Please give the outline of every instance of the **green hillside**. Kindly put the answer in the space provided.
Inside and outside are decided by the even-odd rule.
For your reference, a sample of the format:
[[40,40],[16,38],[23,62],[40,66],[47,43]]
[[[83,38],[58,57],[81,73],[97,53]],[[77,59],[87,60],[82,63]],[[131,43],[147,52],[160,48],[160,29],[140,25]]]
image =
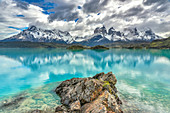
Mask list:
[[74,49],[72,50],[77,49],[103,49],[114,48],[118,48],[135,49],[170,49],[170,36],[169,38],[158,40],[156,40],[152,42],[116,42],[108,44],[102,45],[104,46],[99,46],[91,47],[79,45],[71,45],[63,44],[53,43],[37,42],[0,42],[0,48],[61,48]]
[[63,44],[51,43],[37,42],[0,42],[0,48],[65,48],[69,45]]
[[153,48],[162,49],[170,49],[170,36],[169,38],[158,40],[156,40],[150,43],[149,48]]
[[170,49],[170,36],[169,38],[158,40],[157,40],[150,42],[115,42],[110,44],[106,44],[105,46],[111,48],[119,48],[134,49]]

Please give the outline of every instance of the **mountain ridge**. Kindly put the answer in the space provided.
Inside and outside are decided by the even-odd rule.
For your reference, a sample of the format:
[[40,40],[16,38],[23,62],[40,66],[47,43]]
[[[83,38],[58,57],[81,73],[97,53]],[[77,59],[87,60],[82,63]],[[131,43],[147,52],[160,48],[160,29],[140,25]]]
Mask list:
[[94,34],[90,36],[81,37],[77,36],[73,37],[68,31],[63,31],[54,29],[52,30],[47,30],[39,28],[35,26],[31,26],[27,29],[22,31],[18,34],[0,41],[6,42],[19,41],[42,42],[53,42],[63,44],[79,44],[91,46],[99,45],[103,45],[108,43],[119,42],[117,41],[124,42],[143,41],[150,42],[154,40],[161,39],[163,38],[157,35],[150,29],[144,30],[146,31],[140,31],[136,29],[138,28],[126,28],[122,31],[124,32],[118,31],[116,31],[112,26],[111,28],[107,30],[105,26],[101,27],[97,27],[94,31]]

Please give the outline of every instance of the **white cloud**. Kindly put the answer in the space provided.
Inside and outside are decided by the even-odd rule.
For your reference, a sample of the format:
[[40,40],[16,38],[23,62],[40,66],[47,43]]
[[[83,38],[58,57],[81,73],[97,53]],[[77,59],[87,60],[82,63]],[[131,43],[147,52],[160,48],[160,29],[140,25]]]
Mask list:
[[[15,2],[11,0],[2,0],[0,3],[0,12],[1,10],[0,19],[0,30],[1,28],[0,34],[4,34],[0,36],[2,37],[0,38],[7,38],[7,36],[9,36],[14,35],[10,33],[17,33],[21,31],[19,30],[14,29],[10,28],[8,28],[9,26],[18,27],[16,28],[28,27],[30,23],[34,22],[32,21],[37,21],[45,23],[45,22],[47,23],[48,22],[47,17],[49,16],[42,13],[43,9],[37,6],[33,5],[29,5],[27,10],[25,10],[19,7],[15,7],[17,6],[16,2]],[[17,15],[24,15],[24,17],[17,17]]]
[[[1,10],[0,19],[0,25],[1,33],[0,31],[1,38],[6,38],[13,33],[20,32],[17,30],[8,28],[8,26],[21,27],[25,27],[30,25],[36,25],[43,28],[48,29],[59,29],[64,31],[68,31],[74,36],[82,36],[89,35],[93,34],[94,29],[104,24],[108,28],[113,27],[118,30],[121,30],[126,27],[136,27],[142,29],[146,27],[150,27],[155,32],[159,35],[164,36],[170,33],[170,7],[169,9],[170,1],[162,0],[166,2],[155,1],[155,3],[152,1],[135,0],[136,1],[128,0],[127,1],[121,0],[96,0],[91,3],[96,3],[96,9],[91,8],[86,10],[85,4],[90,6],[91,0],[83,0],[79,1],[75,0],[62,0],[64,1],[56,0],[57,1],[49,0],[44,1],[47,2],[57,3],[58,6],[50,10],[57,14],[54,16],[50,16],[42,13],[43,9],[38,6],[31,4],[28,5],[27,9],[22,9],[21,7],[17,7],[17,3],[11,0],[2,0],[0,3],[0,12]],[[72,20],[65,22],[63,19],[62,13],[64,16],[66,13],[70,15],[66,17]],[[64,7],[69,9],[69,13],[67,12],[64,11]],[[47,19],[52,18],[53,21],[49,23]],[[78,17],[79,19],[77,23],[73,20]],[[16,15],[23,15],[26,17],[16,17]],[[83,8],[78,10],[77,6],[81,6]],[[97,13],[102,13],[98,16]],[[76,15],[71,15],[74,13]]]

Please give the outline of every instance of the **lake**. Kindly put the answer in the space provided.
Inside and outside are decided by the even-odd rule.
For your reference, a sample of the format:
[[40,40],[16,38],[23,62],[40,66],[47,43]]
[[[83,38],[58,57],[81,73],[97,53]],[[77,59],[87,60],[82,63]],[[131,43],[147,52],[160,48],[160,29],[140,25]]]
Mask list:
[[125,112],[133,111],[134,112],[146,112],[163,113],[170,112],[170,50],[139,50],[117,49],[112,49],[104,51],[100,50],[97,51],[93,50],[72,51],[64,49],[20,49],[0,48],[0,98],[1,104],[12,99],[22,95],[22,96],[27,99],[23,101],[20,106],[13,105],[12,107],[8,108],[1,108],[0,112],[18,112],[31,109],[42,109],[51,107],[55,108],[56,105],[60,104],[58,96],[53,93],[53,91],[61,81],[75,77],[91,77],[98,73],[103,72],[107,73],[111,71],[115,74],[118,81],[116,85],[118,89],[120,98],[124,102],[122,107]]

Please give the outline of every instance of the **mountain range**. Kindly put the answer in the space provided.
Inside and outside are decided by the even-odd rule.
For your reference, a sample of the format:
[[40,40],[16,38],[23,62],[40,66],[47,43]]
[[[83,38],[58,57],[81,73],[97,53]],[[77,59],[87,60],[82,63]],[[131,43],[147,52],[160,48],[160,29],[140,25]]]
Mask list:
[[31,26],[27,29],[22,31],[18,34],[6,39],[0,41],[6,42],[21,41],[40,42],[52,42],[64,44],[80,44],[90,46],[101,45],[109,43],[118,42],[139,42],[143,41],[150,42],[154,40],[161,39],[163,38],[159,36],[154,33],[151,29],[147,29],[143,31],[140,31],[136,28],[126,28],[122,31],[123,32],[115,30],[112,26],[108,31],[105,26],[101,27],[97,27],[94,31],[94,34],[89,36],[82,37],[76,36],[71,36],[70,32],[58,30],[55,29],[51,30],[47,30],[39,28],[35,26]]

